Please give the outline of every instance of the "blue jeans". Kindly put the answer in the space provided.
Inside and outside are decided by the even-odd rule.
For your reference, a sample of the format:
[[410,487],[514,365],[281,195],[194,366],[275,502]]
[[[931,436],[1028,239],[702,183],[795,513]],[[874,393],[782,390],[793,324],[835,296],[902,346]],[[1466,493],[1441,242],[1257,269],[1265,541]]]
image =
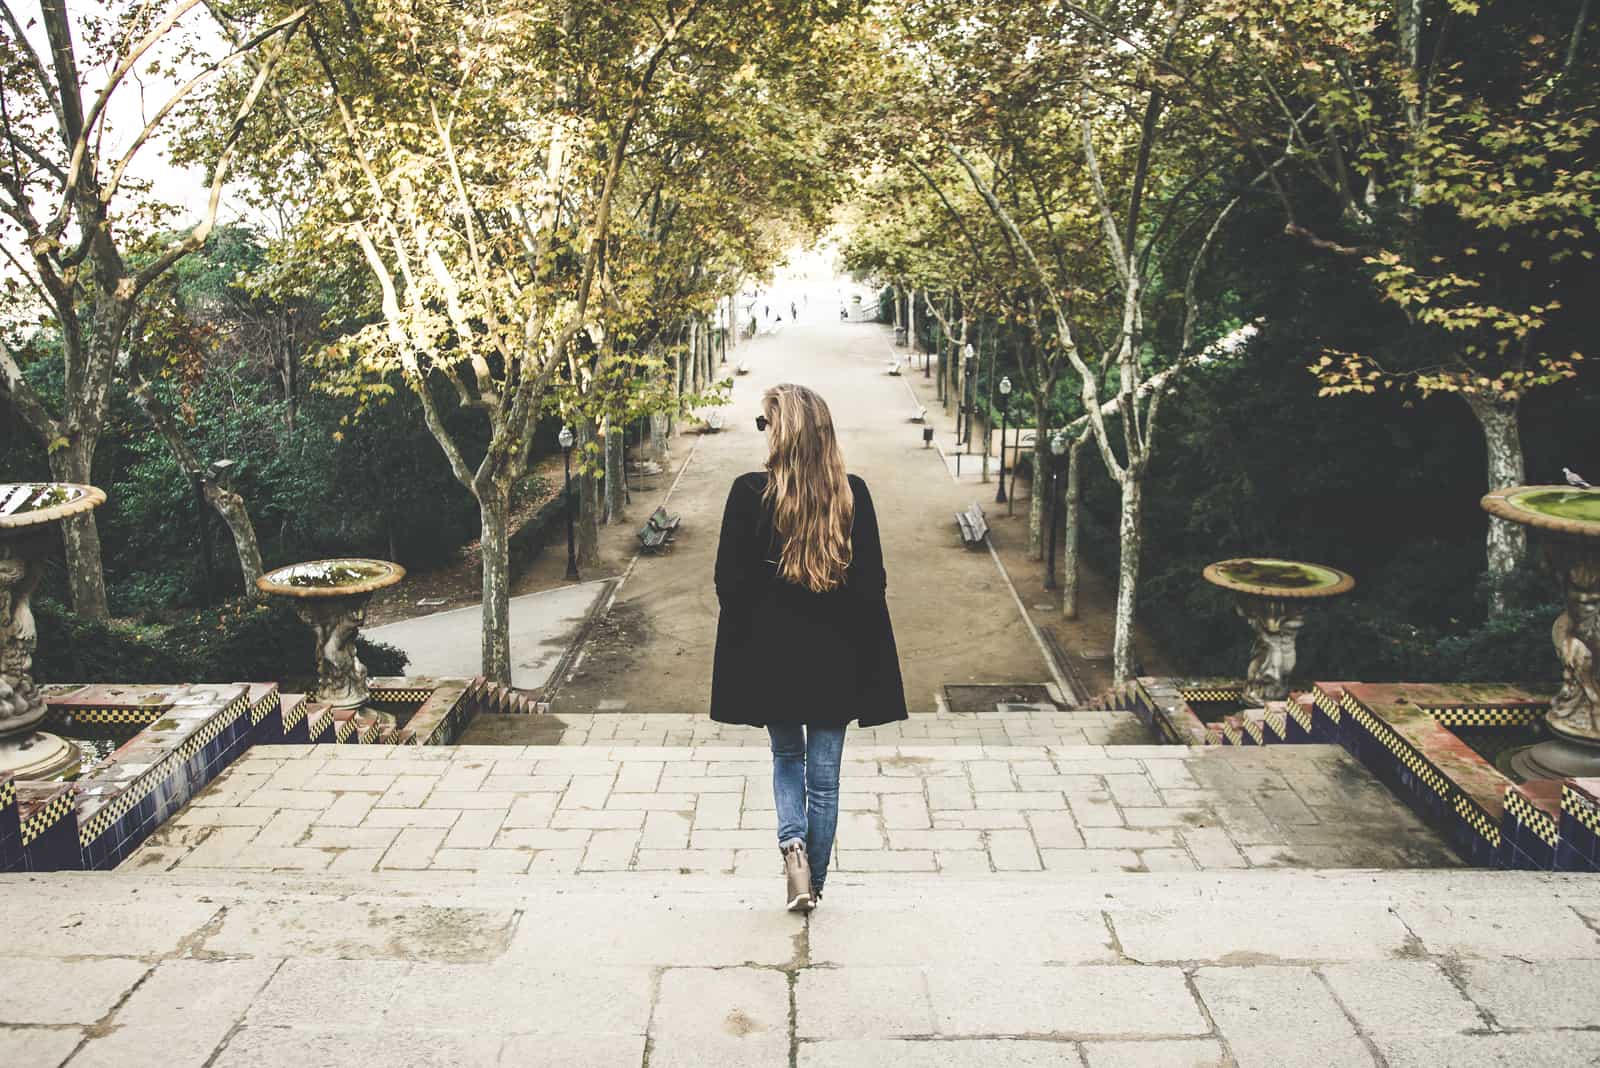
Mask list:
[[837,827],[840,770],[846,727],[768,725],[773,759],[773,780],[779,844],[797,839],[804,842],[814,890],[824,885]]

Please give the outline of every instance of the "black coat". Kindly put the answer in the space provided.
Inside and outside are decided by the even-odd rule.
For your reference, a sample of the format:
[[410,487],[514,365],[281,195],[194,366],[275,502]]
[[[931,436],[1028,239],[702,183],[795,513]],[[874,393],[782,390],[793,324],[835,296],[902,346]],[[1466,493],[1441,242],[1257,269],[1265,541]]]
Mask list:
[[737,477],[727,497],[715,570],[715,586],[721,606],[714,657],[710,718],[720,722],[765,726],[769,724],[843,725],[855,719],[865,728],[908,718],[895,641],[885,599],[886,579],[875,511],[865,481],[851,474],[848,479],[854,498],[852,561],[841,587],[818,594],[780,578],[776,570],[783,539],[773,531],[770,509],[761,502],[768,476],[764,470]]

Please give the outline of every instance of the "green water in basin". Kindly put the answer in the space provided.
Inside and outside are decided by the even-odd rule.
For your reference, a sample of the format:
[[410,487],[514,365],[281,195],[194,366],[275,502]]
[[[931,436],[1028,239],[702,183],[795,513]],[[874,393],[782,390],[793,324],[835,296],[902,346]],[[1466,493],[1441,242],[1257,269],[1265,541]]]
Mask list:
[[1526,510],[1558,518],[1587,522],[1600,523],[1600,491],[1575,490],[1545,490],[1517,495],[1511,498],[1513,504]]
[[1219,566],[1218,571],[1229,579],[1240,584],[1287,589],[1303,589],[1335,585],[1339,578],[1329,571],[1310,565],[1281,561],[1259,560],[1242,560]]

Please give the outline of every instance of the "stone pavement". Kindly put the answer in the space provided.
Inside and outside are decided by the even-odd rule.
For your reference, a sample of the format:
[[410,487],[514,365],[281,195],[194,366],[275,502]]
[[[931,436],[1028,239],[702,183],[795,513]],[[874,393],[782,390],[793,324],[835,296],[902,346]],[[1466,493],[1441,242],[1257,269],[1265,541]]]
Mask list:
[[[510,634],[513,686],[536,691],[549,685],[555,672],[566,665],[584,633],[587,620],[614,584],[603,579],[572,584],[510,598]],[[401,648],[409,656],[408,675],[447,678],[472,678],[480,673],[482,658],[480,605],[427,614],[364,630],[365,637]]]
[[[770,876],[777,865],[770,757],[747,747],[581,746],[461,747],[309,746],[255,747],[124,862],[123,870],[272,869],[347,872],[442,870],[560,875],[597,871],[716,872]],[[1044,879],[1097,871],[1171,871],[1266,867],[1438,867],[1456,863],[1444,845],[1340,748],[1328,746],[1193,749],[1170,746],[849,744],[842,775],[835,871],[982,875],[1029,871]]]
[[939,1066],[1020,1065],[1159,1066],[1581,1066],[1600,1060],[1600,882],[1531,872],[1251,872],[1077,876],[1047,886],[1023,877],[914,881],[883,875],[847,878],[809,919],[775,910],[770,878],[611,875],[548,879],[483,875],[66,874],[4,877],[0,914],[7,941],[0,957],[0,1063],[11,1065],[343,1068],[350,1065]]
[[[1008,746],[1145,744],[1150,735],[1136,718],[1125,712],[1078,709],[1048,711],[1032,709],[967,713],[914,714],[904,721],[866,729],[852,728],[850,745],[1003,745]],[[479,717],[472,726],[475,740],[499,745],[499,734],[528,737],[537,726],[537,744],[616,746],[728,746],[768,748],[769,741],[766,730],[718,723],[705,714],[643,713],[560,713],[543,716],[540,723],[509,722],[513,717]]]

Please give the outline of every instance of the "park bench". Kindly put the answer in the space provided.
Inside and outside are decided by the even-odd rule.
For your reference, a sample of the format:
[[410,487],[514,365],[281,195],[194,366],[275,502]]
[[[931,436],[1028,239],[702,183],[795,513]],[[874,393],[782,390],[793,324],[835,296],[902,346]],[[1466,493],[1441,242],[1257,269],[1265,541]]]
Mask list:
[[655,553],[670,541],[680,522],[680,516],[670,515],[662,508],[658,507],[649,518],[643,528],[639,531],[638,536],[645,551]]
[[989,532],[989,528],[984,513],[979,504],[975,502],[965,512],[957,512],[955,516],[966,548],[975,549],[983,544]]

